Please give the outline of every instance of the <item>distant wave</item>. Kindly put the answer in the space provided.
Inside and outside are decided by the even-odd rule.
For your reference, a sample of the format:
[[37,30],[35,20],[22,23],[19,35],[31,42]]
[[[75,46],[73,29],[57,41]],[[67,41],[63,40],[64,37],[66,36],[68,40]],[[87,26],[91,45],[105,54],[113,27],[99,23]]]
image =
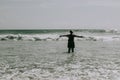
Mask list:
[[[56,41],[63,40],[67,40],[67,38],[65,37],[60,38],[58,34],[5,34],[3,35],[4,34],[0,35],[0,41],[7,41],[11,40],[16,41],[50,41],[48,40]],[[94,41],[109,41],[120,40],[120,35],[116,35],[112,36],[113,35],[106,36],[102,35],[104,36],[95,36],[87,35],[89,36],[84,36],[84,38],[75,38],[75,40],[79,40]]]
[[114,29],[79,29],[81,30],[76,30],[74,31],[83,32],[96,33],[120,33],[120,30]]
[[[0,30],[0,41],[6,41],[10,40],[17,41],[43,41],[54,40],[56,41],[61,40],[65,40],[68,38],[59,38],[59,35],[63,34],[67,34],[69,30],[70,29],[43,29],[39,30]],[[79,35],[83,34],[82,35],[85,37],[83,38],[77,38],[74,40],[86,40],[90,41],[88,40],[97,41],[107,41],[120,40],[120,31],[116,29],[105,29],[107,30],[103,29],[73,29],[73,31]],[[96,35],[96,34],[100,34],[101,35]]]
[[[0,34],[43,34],[52,33],[56,33],[67,32],[71,29],[42,29],[38,30],[0,30]],[[78,32],[83,32],[96,33],[120,33],[120,31],[116,29],[105,29],[107,30],[103,29],[73,29],[73,31]]]

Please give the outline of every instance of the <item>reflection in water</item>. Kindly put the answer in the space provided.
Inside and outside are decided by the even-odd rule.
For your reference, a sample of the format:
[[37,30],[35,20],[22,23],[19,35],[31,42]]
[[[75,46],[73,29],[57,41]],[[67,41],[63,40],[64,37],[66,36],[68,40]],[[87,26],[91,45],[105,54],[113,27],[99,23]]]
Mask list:
[[74,61],[75,54],[74,53],[70,54],[70,55],[65,62],[66,64],[70,64],[71,63]]
[[57,64],[60,66],[63,66],[68,65],[73,63],[75,58],[75,54],[73,53],[69,54],[71,55],[67,55],[69,56],[66,58],[67,59],[61,62]]

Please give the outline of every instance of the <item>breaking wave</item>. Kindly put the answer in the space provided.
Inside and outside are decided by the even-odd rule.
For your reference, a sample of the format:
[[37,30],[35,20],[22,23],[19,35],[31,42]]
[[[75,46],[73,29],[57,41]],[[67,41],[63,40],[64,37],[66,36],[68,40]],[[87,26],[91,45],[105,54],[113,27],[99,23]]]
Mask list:
[[[0,41],[7,41],[11,40],[16,41],[47,41],[51,40],[52,41],[67,40],[67,38],[65,37],[60,38],[59,36],[61,35],[58,34],[4,34],[0,35]],[[84,36],[83,34],[83,38],[75,38],[75,40],[81,40],[96,41],[114,41],[118,40],[116,41],[120,40],[120,35],[101,35],[103,36],[99,35],[101,36],[96,35],[98,36],[94,35],[86,35]]]
[[[67,29],[44,29],[42,30],[0,30],[0,41],[6,41],[10,40],[17,41],[42,41],[54,40],[56,41],[61,40],[65,40],[68,39],[64,37],[60,38],[59,35],[66,34],[67,34],[69,30]],[[100,41],[98,40],[103,41],[107,41],[120,40],[120,31],[115,29],[113,30],[96,29],[75,29],[72,31],[76,32],[74,33],[81,36],[82,34],[83,38],[75,38],[75,40],[85,40]]]

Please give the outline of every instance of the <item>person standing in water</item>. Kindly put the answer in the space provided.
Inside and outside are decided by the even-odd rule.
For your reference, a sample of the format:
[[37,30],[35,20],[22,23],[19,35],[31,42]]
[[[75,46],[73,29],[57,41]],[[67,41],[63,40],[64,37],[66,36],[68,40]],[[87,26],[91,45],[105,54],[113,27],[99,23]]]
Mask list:
[[72,52],[71,51],[71,49],[73,53],[74,51],[75,45],[74,41],[74,37],[83,38],[85,37],[81,36],[75,35],[74,36],[73,31],[70,30],[70,34],[66,35],[60,35],[60,37],[68,37],[68,46],[67,44],[68,49],[68,53]]

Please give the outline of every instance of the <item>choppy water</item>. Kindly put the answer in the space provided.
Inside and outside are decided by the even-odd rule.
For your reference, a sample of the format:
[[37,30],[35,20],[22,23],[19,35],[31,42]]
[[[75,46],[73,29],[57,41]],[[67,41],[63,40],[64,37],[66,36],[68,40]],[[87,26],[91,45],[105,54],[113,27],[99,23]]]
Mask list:
[[[49,30],[47,29],[45,30],[0,30],[0,41],[6,41],[10,40],[17,41],[22,41],[20,40],[25,41],[43,41],[54,40],[54,41],[63,40],[67,38],[59,38],[59,35],[68,34],[69,34],[69,30],[65,29],[67,30],[61,29],[53,29]],[[72,30],[75,32],[73,33],[81,36],[83,36],[86,38],[78,38],[75,40],[85,40],[100,41],[119,41],[120,39],[120,31],[118,30],[112,30],[96,29],[80,29],[76,30]]]
[[0,44],[0,80],[120,80],[120,52],[120,45],[119,41],[106,42],[100,41],[76,41],[76,46],[75,53],[71,53],[71,54],[66,53],[67,49],[65,45],[67,43],[66,39],[65,41],[18,41],[1,41]]

